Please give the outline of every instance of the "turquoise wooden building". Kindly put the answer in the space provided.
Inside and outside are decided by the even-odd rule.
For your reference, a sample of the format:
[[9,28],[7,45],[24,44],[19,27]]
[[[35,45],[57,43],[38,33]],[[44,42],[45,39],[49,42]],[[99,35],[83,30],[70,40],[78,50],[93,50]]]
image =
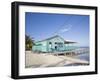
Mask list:
[[70,51],[75,49],[76,48],[75,43],[77,42],[66,41],[61,37],[57,35],[46,39],[43,39],[45,40],[35,42],[35,45],[33,45],[32,49],[35,53],[37,51],[40,52],[57,52]]

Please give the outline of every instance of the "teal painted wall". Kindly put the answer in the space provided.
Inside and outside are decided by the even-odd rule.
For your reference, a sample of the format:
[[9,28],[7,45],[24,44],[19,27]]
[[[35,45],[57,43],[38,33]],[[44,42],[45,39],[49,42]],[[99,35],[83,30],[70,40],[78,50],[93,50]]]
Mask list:
[[35,42],[35,45],[33,45],[32,50],[34,51],[47,52],[46,46],[47,47],[46,41],[42,41],[44,42]]
[[77,49],[77,48],[76,44],[65,44],[66,50],[67,51],[71,51]]
[[76,48],[73,44],[64,44],[64,39],[62,39],[62,38],[58,36],[59,37],[56,37],[42,41],[38,42],[35,42],[35,45],[33,45],[32,50],[34,51],[47,52],[55,52],[66,51],[70,51]]
[[51,39],[47,41],[48,43],[47,42],[48,52],[52,52],[61,51],[65,50],[64,40],[62,38],[58,37]]

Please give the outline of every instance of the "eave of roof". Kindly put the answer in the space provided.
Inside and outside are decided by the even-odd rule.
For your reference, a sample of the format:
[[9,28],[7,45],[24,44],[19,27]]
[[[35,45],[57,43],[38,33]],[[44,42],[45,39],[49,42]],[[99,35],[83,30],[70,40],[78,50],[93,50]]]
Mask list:
[[65,44],[73,43],[77,43],[76,42],[70,41],[66,41],[61,37],[58,35],[56,35],[54,36],[49,38],[39,41],[35,42],[38,43],[36,42],[41,42],[52,39],[56,37],[60,37],[62,39],[63,39]]
[[36,42],[40,42],[52,39],[56,37],[61,37],[59,35],[55,35],[55,36],[48,38],[41,40],[42,41],[38,41]]
[[78,42],[68,41],[64,41],[65,44],[73,43],[77,43]]

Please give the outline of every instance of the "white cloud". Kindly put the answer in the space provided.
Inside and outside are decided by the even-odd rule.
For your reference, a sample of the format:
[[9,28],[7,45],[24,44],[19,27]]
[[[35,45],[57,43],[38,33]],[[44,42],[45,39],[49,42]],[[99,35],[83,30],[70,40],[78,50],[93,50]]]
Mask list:
[[67,25],[67,26],[59,31],[59,33],[63,33],[67,32],[71,29],[72,25]]

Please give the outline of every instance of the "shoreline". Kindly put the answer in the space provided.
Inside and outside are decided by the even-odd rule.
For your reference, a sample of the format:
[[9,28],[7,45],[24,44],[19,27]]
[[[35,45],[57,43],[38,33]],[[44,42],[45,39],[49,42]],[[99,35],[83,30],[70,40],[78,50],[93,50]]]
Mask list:
[[55,56],[51,54],[47,54],[43,53],[42,54],[36,53],[34,53],[30,51],[25,51],[26,55],[25,54],[26,58],[25,61],[26,59],[25,64],[25,68],[30,68],[45,67],[60,67],[69,65],[77,63],[80,64],[84,63],[82,64],[85,65],[85,64],[87,65],[90,63],[87,61],[76,58],[74,57],[76,56],[66,56],[68,55],[64,56],[65,55],[59,56]]

